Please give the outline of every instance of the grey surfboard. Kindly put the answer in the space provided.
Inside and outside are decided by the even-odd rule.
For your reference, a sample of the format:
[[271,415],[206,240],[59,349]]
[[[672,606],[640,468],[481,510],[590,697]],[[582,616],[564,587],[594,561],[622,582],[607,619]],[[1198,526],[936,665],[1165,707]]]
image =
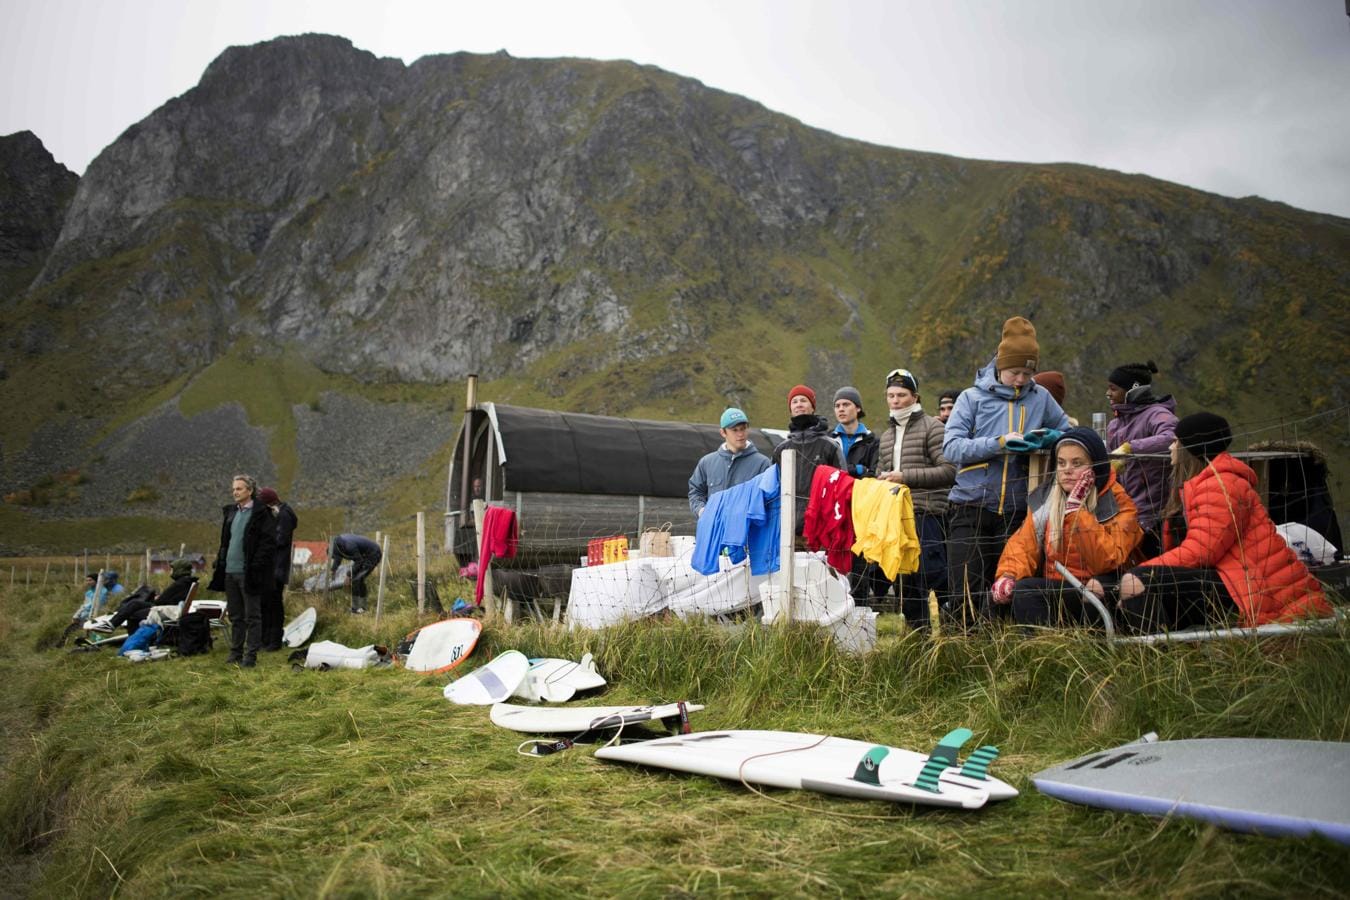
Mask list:
[[1087,755],[1033,775],[1033,783],[1042,793],[1070,802],[1114,810],[1160,816],[1182,816],[1211,822],[1231,830],[1277,836],[1321,835],[1343,844],[1350,844],[1350,743],[1290,740],[1219,738],[1135,743]]

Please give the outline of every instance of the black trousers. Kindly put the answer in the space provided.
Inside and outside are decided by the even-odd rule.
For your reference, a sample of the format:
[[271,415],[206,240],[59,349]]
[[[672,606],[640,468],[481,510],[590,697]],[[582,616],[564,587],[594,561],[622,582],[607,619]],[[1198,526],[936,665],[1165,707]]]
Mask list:
[[1159,566],[1141,566],[1130,571],[1145,584],[1145,590],[1139,595],[1119,603],[1117,618],[1122,630],[1137,633],[1155,633],[1227,623],[1237,612],[1237,608],[1217,570],[1205,568],[1186,568]]
[[945,627],[969,628],[983,616],[1007,614],[1008,607],[994,607],[990,600],[989,589],[995,576],[998,560],[1009,537],[1019,528],[1026,513],[1022,509],[1011,515],[1003,515],[975,504],[958,504],[951,507],[948,514],[946,547],[947,561],[947,580],[944,591],[940,595],[940,610]]
[[284,596],[285,584],[279,582],[263,593],[261,605],[261,625],[262,631],[261,644],[263,648],[279,649],[282,643],[285,616],[284,607]]
[[382,558],[381,552],[377,550],[367,555],[354,559],[351,578],[352,610],[365,610],[367,606],[367,592],[366,579],[379,565]]
[[[1063,626],[1076,625],[1100,628],[1103,624],[1099,612],[1084,601],[1078,590],[1063,580],[1034,577],[1017,580],[1014,586],[1012,600],[1012,614],[1016,624],[1032,626]],[[1112,605],[1111,597],[1117,578],[1113,576],[1097,576],[1108,594],[1102,601],[1110,612]]]
[[261,644],[261,594],[246,592],[244,585],[244,576],[227,573],[225,577],[225,590],[227,601],[227,610],[230,620],[231,658],[255,659]]

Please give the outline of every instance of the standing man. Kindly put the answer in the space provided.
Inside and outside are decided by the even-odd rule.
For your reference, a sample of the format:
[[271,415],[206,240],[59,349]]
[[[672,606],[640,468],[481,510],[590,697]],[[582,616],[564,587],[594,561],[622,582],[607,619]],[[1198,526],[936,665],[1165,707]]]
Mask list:
[[380,564],[382,557],[381,549],[374,541],[356,534],[344,533],[334,537],[329,547],[330,563],[330,575],[336,572],[342,560],[351,560],[353,564],[350,582],[352,602],[351,614],[364,614],[367,610],[367,591],[365,580]]
[[262,608],[262,651],[276,651],[281,649],[284,626],[284,591],[289,581],[293,552],[293,535],[298,523],[298,517],[289,505],[280,501],[277,493],[272,487],[264,487],[258,493],[258,499],[272,517],[276,528],[276,550],[273,583],[264,593]]
[[865,415],[862,407],[860,393],[853,386],[845,386],[836,391],[834,398],[834,412],[838,423],[832,435],[838,443],[845,463],[843,467],[848,474],[856,478],[874,475],[879,446],[876,436],[860,421]]
[[722,414],[720,420],[720,433],[725,441],[721,446],[700,459],[689,479],[688,494],[690,508],[696,517],[700,515],[712,495],[753,479],[772,465],[770,460],[749,442],[749,424],[745,413],[739,408],[729,407]]
[[925,414],[921,402],[916,376],[907,369],[898,368],[887,374],[886,397],[889,410],[889,421],[879,440],[878,478],[910,488],[915,514],[915,526],[920,542],[920,558],[918,571],[902,577],[898,591],[906,624],[909,628],[922,631],[929,628],[929,593],[942,589],[946,574],[946,536],[945,517],[948,505],[947,494],[955,479],[956,467],[943,456],[944,427],[938,418]]
[[274,578],[274,559],[276,547],[276,531],[271,514],[257,500],[257,482],[251,475],[239,474],[232,479],[233,504],[224,506],[220,545],[209,590],[225,591],[231,626],[231,648],[226,662],[248,668],[256,666],[256,656],[262,642],[261,613],[262,597]]

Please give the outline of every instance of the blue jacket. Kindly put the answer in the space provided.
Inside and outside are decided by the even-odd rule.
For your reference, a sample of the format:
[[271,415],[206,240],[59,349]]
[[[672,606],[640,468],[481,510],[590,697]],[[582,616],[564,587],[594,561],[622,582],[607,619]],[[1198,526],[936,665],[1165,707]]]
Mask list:
[[1002,515],[1013,515],[1026,507],[1028,468],[1028,455],[1004,452],[1001,437],[1011,431],[1025,433],[1038,428],[1068,429],[1070,424],[1067,416],[1046,389],[1032,382],[1019,389],[1001,384],[996,377],[995,363],[992,359],[987,366],[979,370],[974,386],[963,391],[956,402],[944,431],[943,456],[957,466],[956,481],[949,495],[949,503],[976,504]]
[[707,454],[699,460],[689,480],[688,495],[691,512],[697,517],[712,495],[752,479],[771,466],[772,462],[750,442],[746,448],[734,455],[723,445],[716,450]]

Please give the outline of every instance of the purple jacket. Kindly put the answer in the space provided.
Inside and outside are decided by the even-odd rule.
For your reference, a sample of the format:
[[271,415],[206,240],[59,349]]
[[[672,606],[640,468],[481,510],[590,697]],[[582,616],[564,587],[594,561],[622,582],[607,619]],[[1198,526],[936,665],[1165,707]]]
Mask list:
[[[1175,413],[1175,402],[1170,395],[1159,398],[1146,394],[1131,402],[1112,405],[1114,416],[1107,427],[1107,446],[1111,451],[1129,442],[1131,454],[1166,454],[1175,437],[1175,429],[1178,419]],[[1156,525],[1165,506],[1170,465],[1169,459],[1129,459],[1121,474],[1120,482],[1138,508],[1140,526],[1146,530]]]

